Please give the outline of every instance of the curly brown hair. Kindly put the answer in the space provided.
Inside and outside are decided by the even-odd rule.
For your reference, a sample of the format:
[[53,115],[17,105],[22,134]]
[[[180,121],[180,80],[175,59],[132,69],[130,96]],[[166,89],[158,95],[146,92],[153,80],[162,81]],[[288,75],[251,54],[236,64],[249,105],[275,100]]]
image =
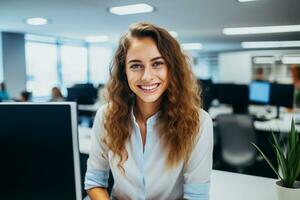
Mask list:
[[102,140],[113,153],[119,157],[118,167],[124,172],[123,165],[128,156],[125,146],[131,136],[132,128],[132,123],[130,123],[132,106],[134,106],[134,101],[135,95],[130,89],[127,80],[125,69],[126,56],[132,40],[135,38],[140,39],[148,37],[153,39],[160,53],[166,62],[169,72],[169,81],[168,86],[163,96],[156,125],[164,149],[167,156],[166,167],[170,168],[182,161],[187,162],[194,145],[194,142],[200,127],[200,112],[201,103],[199,95],[199,87],[195,78],[191,70],[188,57],[184,54],[178,42],[164,29],[149,23],[138,23],[130,26],[129,31],[122,36],[110,67],[110,78],[106,88],[106,99],[108,103],[104,118],[104,127],[106,131],[105,137]]

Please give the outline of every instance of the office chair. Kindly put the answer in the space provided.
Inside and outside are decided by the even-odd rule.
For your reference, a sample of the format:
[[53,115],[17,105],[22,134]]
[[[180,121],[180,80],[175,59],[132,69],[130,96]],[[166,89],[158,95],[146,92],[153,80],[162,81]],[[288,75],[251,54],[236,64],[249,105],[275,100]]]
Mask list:
[[216,117],[217,129],[219,134],[222,162],[230,166],[235,168],[239,173],[243,173],[244,169],[251,166],[258,159],[257,155],[258,155],[256,150],[250,142],[256,143],[257,139],[253,121],[253,117],[251,115],[241,114],[223,114]]

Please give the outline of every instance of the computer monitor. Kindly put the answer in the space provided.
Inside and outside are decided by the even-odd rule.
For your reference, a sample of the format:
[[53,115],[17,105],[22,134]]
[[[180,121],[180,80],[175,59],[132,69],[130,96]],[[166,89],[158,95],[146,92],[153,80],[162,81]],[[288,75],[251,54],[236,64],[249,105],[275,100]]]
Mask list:
[[85,88],[94,88],[94,85],[91,83],[76,83],[78,84],[74,84],[73,88],[74,87],[80,88],[78,87]]
[[0,169],[0,199],[31,200],[76,200],[82,200],[81,187],[79,153],[77,127],[76,104],[71,102],[65,103],[44,103],[40,104],[32,103],[0,103],[0,156],[1,160]]
[[203,105],[203,109],[207,111],[209,109],[214,97],[213,94],[213,84],[211,79],[198,79],[197,82],[201,89],[200,93],[200,97],[202,98]]
[[247,113],[248,111],[249,97],[248,99],[249,94],[249,90],[247,85],[230,83],[217,83],[219,84],[214,84],[213,89],[214,93],[214,97],[219,100],[220,103],[228,104],[232,106],[234,114],[235,113]]
[[238,113],[242,114],[244,113],[248,113],[249,99],[249,89],[248,85],[240,84],[235,84],[233,88],[234,93],[233,96],[234,97],[233,100],[232,104],[233,110],[234,113]]
[[273,83],[272,85],[271,83],[270,100],[270,104],[272,105],[286,107],[291,108],[293,107],[294,99],[294,85],[290,84],[283,84]]
[[68,95],[67,98],[68,101],[75,101],[79,104],[94,104],[96,99],[97,99],[97,89],[92,86],[92,87],[89,85],[83,86],[85,85],[79,85],[81,86],[76,86],[71,88],[67,88]]
[[220,103],[228,104],[232,104],[234,101],[234,87],[235,87],[233,83],[217,83],[216,85],[215,83],[213,87],[214,93],[215,98],[219,100]]
[[268,82],[258,81],[254,81],[250,83],[249,90],[249,98],[250,102],[256,104],[260,104],[264,105],[269,104],[270,98],[270,83]]

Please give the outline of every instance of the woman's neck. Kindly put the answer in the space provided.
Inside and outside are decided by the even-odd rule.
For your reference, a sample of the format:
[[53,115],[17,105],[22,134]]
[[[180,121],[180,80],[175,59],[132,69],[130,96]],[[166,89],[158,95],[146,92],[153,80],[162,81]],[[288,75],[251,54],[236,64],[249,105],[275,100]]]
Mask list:
[[160,106],[161,100],[162,99],[156,100],[158,101],[147,103],[149,102],[143,102],[141,99],[137,98],[136,101],[134,112],[134,113],[136,117],[137,121],[145,123],[147,119],[153,115],[157,112],[158,112]]

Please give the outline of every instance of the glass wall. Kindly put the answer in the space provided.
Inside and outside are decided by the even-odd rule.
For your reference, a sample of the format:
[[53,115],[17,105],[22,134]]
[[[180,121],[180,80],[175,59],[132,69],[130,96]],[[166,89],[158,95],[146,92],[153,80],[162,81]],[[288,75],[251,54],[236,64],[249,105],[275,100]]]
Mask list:
[[77,83],[86,83],[87,81],[87,49],[84,47],[71,46],[67,45],[62,45],[61,48],[61,65],[62,79],[62,83],[64,87],[70,87]]
[[27,90],[32,91],[34,96],[49,96],[52,87],[58,85],[57,61],[57,50],[56,45],[52,44],[32,42],[25,42],[26,61],[27,83]]
[[112,58],[113,48],[109,46],[91,45],[90,47],[81,41],[72,43],[71,41],[66,42],[53,38],[31,35],[25,35],[26,43],[25,42],[26,59],[27,83],[27,90],[33,92],[33,96],[36,98],[43,97],[49,97],[50,95],[51,88],[58,85],[63,91],[77,83],[85,83],[89,82],[94,84],[96,87],[99,84],[105,84],[109,77],[109,65]]
[[90,81],[98,85],[99,84],[104,84],[108,81],[109,73],[109,68],[112,56],[112,48],[106,47],[91,47],[89,48],[90,74]]

